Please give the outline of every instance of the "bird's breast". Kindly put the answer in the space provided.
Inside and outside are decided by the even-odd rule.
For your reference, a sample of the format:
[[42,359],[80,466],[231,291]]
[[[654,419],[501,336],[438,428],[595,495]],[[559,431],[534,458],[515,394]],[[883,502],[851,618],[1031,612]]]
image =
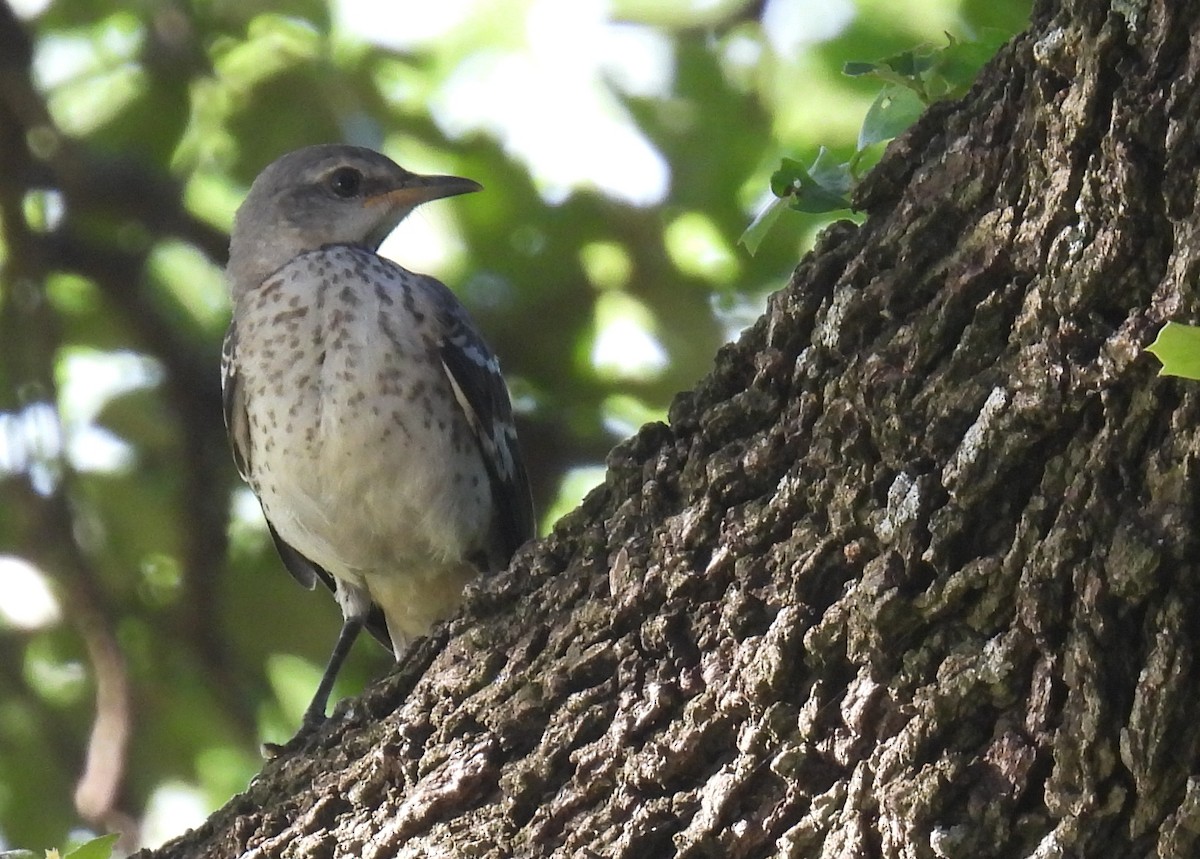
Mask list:
[[266,281],[239,322],[239,355],[244,371],[252,448],[253,478],[267,514],[283,538],[334,573],[408,563],[415,557],[459,559],[483,541],[491,511],[491,497],[483,462],[439,360],[436,316],[422,297],[418,277],[361,251],[342,249],[289,265]]

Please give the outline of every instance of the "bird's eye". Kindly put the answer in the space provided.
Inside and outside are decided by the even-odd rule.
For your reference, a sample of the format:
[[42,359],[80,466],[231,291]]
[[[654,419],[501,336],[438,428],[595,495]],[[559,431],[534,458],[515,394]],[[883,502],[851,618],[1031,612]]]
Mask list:
[[343,167],[333,171],[328,180],[329,187],[335,195],[344,198],[349,198],[354,196],[359,192],[363,177],[360,171],[351,167]]

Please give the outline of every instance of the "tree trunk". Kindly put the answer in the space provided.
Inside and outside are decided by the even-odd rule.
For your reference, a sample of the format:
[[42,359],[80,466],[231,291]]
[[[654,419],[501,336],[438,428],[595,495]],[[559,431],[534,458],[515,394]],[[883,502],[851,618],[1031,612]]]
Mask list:
[[673,405],[670,426],[651,425],[611,453],[607,483],[502,575],[472,591],[466,612],[327,726],[301,753],[279,758],[208,823],[153,856],[519,856],[922,857],[1200,855],[1200,698],[1197,428],[1200,401],[1190,385],[1161,379],[1143,349],[1166,318],[1194,319],[1200,248],[1196,177],[1200,164],[1200,3],[1163,0],[1112,5],[1078,0],[1038,6],[1030,32],[1004,48],[963,103],[935,106],[891,150],[857,195],[867,223],[831,227],[751,331],[718,355],[712,376]]

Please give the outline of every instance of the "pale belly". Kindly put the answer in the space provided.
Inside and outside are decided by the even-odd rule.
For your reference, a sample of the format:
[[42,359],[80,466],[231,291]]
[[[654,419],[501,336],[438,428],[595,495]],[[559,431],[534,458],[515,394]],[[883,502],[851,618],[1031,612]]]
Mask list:
[[[426,431],[407,433],[393,422],[368,413],[346,414],[336,406],[323,409],[326,419],[308,442],[307,434],[296,434],[264,456],[264,465],[273,477],[262,482],[260,497],[269,518],[285,541],[339,578],[355,581],[365,574],[421,575],[422,570],[457,563],[484,546],[490,509],[487,476],[478,453],[466,459],[449,444],[448,433],[432,434]],[[453,470],[441,464],[447,462],[459,462]]]

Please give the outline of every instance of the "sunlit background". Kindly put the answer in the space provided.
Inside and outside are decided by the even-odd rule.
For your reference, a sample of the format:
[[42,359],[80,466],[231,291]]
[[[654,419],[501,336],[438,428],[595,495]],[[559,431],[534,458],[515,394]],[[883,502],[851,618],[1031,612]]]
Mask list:
[[[178,227],[121,205],[83,207],[51,180],[22,190],[22,229],[34,237],[69,228],[143,262],[135,283],[90,274],[87,262],[21,274],[13,223],[0,236],[1,378],[0,442],[0,848],[57,846],[114,825],[152,847],[194,825],[245,785],[259,767],[258,740],[287,738],[313,689],[339,620],[331,599],[299,590],[280,570],[254,497],[238,484],[224,448],[214,388],[188,393],[180,374],[197,367],[216,384],[219,343],[229,311],[217,251],[200,237],[226,230],[252,176],[277,154],[305,143],[338,139],[380,148],[414,171],[458,172],[481,180],[487,193],[428,206],[402,224],[382,253],[449,282],[469,305],[500,355],[515,396],[544,532],[601,479],[605,452],[647,420],[664,420],[671,396],[704,375],[717,348],[753,321],[826,220],[798,215],[781,223],[753,257],[737,244],[738,236],[768,198],[768,178],[782,156],[810,160],[819,145],[848,152],[879,84],[843,77],[840,65],[995,27],[1011,34],[1023,25],[1027,2],[912,1],[830,0],[442,0],[432,3],[211,1],[202,3],[13,0],[10,4],[33,43],[32,79],[53,123],[26,129],[29,150],[53,164],[63,136],[178,182],[192,227]],[[362,643],[338,690],[352,695],[389,663]]]

